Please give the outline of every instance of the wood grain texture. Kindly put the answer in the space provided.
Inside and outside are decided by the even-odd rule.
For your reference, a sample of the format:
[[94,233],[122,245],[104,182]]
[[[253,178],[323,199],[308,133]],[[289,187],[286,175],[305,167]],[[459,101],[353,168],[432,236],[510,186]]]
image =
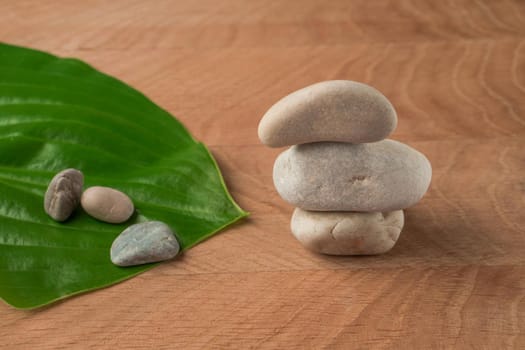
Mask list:
[[[41,310],[24,312],[0,304],[0,342],[5,349],[87,349],[91,348],[164,349],[278,349],[525,349],[525,1],[455,0],[438,1],[392,0],[194,1],[14,1],[0,0],[0,40],[85,59],[96,67],[131,84],[182,120],[196,137],[211,146],[234,196],[251,217],[185,253],[182,257],[124,283],[67,300]],[[306,252],[288,231],[292,208],[277,196],[271,178],[273,162],[280,150],[268,149],[258,143],[256,130],[259,119],[272,104],[287,93],[317,81],[332,79],[353,79],[378,87],[393,103],[399,114],[399,125],[392,137],[425,152],[433,165],[434,175],[430,190],[420,203],[406,211],[406,225],[396,246],[386,255],[375,257],[327,257]]]

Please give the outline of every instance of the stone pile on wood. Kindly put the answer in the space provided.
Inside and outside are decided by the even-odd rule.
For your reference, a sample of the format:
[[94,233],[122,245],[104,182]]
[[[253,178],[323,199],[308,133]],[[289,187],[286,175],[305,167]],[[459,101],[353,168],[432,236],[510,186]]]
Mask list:
[[258,131],[259,137],[264,144],[271,147],[292,146],[279,155],[275,162],[273,172],[274,185],[282,198],[296,207],[291,220],[291,230],[295,237],[309,249],[321,253],[339,255],[362,255],[385,253],[394,246],[404,225],[403,209],[412,206],[422,198],[429,186],[432,172],[430,163],[424,155],[407,145],[387,138],[394,130],[397,124],[397,115],[392,105],[384,95],[370,86],[353,81],[338,80],[318,83],[296,91],[280,100],[267,111],[260,122]]

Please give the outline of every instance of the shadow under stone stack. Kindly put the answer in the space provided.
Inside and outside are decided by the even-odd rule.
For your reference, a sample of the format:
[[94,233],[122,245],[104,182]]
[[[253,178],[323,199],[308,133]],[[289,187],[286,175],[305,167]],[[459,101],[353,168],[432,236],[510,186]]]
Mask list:
[[396,112],[386,97],[370,86],[352,81],[337,80],[318,83],[299,90],[285,97],[272,106],[263,117],[259,125],[259,137],[264,144],[271,147],[292,146],[279,155],[274,165],[273,177],[275,186],[281,197],[296,207],[291,222],[291,230],[295,237],[308,248],[319,253],[342,255],[357,255],[380,254],[392,249],[404,225],[403,209],[413,205],[419,201],[427,190],[431,179],[431,165],[424,155],[405,144],[385,138],[395,129],[397,122]]

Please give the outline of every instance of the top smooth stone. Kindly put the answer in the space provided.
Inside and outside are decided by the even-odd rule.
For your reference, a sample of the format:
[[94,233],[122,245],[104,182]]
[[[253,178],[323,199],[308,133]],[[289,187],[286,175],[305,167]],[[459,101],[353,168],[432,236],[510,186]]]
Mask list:
[[273,105],[265,114],[259,124],[258,135],[262,143],[270,147],[280,147],[306,143],[329,141],[333,142],[366,143],[379,141],[385,139],[395,128],[397,124],[397,115],[392,105],[386,97],[377,90],[365,84],[346,80],[334,80],[321,82],[296,91],[286,96]]

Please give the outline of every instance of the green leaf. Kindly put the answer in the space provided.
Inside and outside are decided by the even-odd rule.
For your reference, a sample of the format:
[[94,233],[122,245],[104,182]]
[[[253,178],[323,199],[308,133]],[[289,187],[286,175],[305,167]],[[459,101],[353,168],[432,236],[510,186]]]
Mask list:
[[[35,308],[68,296],[114,284],[152,268],[157,264],[126,268],[115,267],[110,261],[109,252],[112,241],[126,227],[132,223],[153,220],[164,221],[176,231],[183,250],[187,249],[248,214],[237,206],[227,191],[214,159],[202,143],[195,141],[180,122],[136,90],[78,60],[61,58],[42,52],[0,43],[0,298],[17,308]],[[85,174],[85,187],[96,185],[109,186],[125,192],[135,202],[137,214],[127,223],[120,225],[102,223],[90,217],[80,209],[66,223],[57,223],[44,213],[43,198],[47,185],[56,172],[70,167],[79,169]]]

